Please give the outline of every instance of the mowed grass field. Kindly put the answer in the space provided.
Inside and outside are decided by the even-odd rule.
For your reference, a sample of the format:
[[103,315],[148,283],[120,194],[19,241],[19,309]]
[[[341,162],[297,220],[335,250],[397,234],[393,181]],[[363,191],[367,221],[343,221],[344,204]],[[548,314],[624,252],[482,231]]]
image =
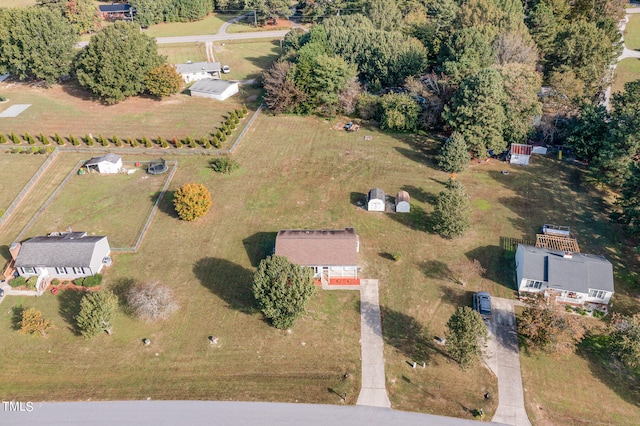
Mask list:
[[36,0],[3,0],[1,5],[0,6],[8,8],[23,7],[32,6],[36,4]]
[[640,79],[640,59],[636,58],[626,58],[619,62],[615,71],[615,79],[611,89],[613,93],[619,92],[624,90],[624,83],[631,82]]
[[629,21],[626,26],[625,30],[624,41],[626,48],[633,50],[640,50],[640,14],[633,14],[629,16]]
[[162,23],[154,25],[142,31],[150,37],[162,37],[185,36],[211,34],[216,34],[223,23],[231,19],[237,15],[231,14],[212,13],[200,21],[190,22],[180,22]]
[[[135,173],[131,174],[103,175],[96,173],[72,176],[52,202],[28,231],[25,237],[31,237],[57,231],[63,231],[69,228],[79,231],[85,231],[90,235],[107,235],[111,246],[119,248],[133,247],[137,240],[157,198],[170,174],[154,175],[146,174],[144,166]],[[128,169],[133,166],[125,164]]]
[[219,126],[230,111],[240,108],[245,101],[248,107],[252,106],[251,102],[246,102],[250,88],[222,102],[203,98],[193,98],[185,94],[177,94],[161,100],[145,97],[134,97],[118,104],[109,106],[92,99],[87,91],[72,83],[54,86],[48,89],[32,87],[27,84],[17,83],[0,83],[0,90],[10,101],[2,105],[2,110],[16,104],[32,104],[28,109],[15,118],[3,118],[0,122],[0,132],[8,134],[12,132],[19,134],[26,132],[36,135],[42,132],[46,135],[57,133],[66,138],[71,134],[79,138],[90,133],[96,136],[101,134],[110,139],[114,134],[123,139],[130,137],[140,138],[144,136],[155,139],[158,135],[170,140],[174,137],[201,137],[208,134]]
[[223,79],[234,80],[257,79],[262,71],[269,68],[272,63],[277,59],[280,54],[279,41],[257,41],[252,42],[232,43],[227,42],[225,45],[218,44],[214,44],[214,52],[215,60],[220,62],[224,65],[229,65],[231,72],[228,74],[223,74]]
[[168,63],[173,64],[185,63],[189,60],[193,62],[206,62],[207,60],[206,48],[204,43],[179,43],[175,44],[164,44],[158,45],[158,53],[168,57]]
[[[0,157],[0,182],[3,182],[0,186],[0,217],[20,192],[24,186],[32,177],[47,158],[45,155],[23,154],[18,154],[8,155],[2,154]],[[4,147],[0,146],[1,151]]]
[[[534,156],[529,167],[514,167],[493,161],[472,164],[469,171],[456,176],[467,188],[473,208],[473,227],[461,240],[447,241],[430,232],[429,216],[435,199],[449,176],[433,166],[438,141],[422,136],[385,134],[365,126],[357,134],[340,130],[344,122],[328,122],[312,117],[274,117],[260,116],[234,156],[242,168],[231,176],[212,173],[204,157],[181,157],[179,169],[169,189],[174,190],[187,182],[202,182],[212,191],[213,207],[207,216],[192,224],[177,220],[169,197],[163,202],[139,253],[114,255],[114,264],[106,273],[107,285],[120,292],[129,282],[158,279],[175,289],[181,308],[180,313],[165,323],[146,325],[121,312],[117,317],[113,335],[86,341],[74,335],[69,325],[77,307],[77,294],[68,293],[21,300],[25,307],[36,306],[59,327],[45,338],[24,337],[12,329],[11,314],[0,314],[0,338],[4,343],[0,361],[13,366],[0,372],[0,393],[11,399],[103,399],[136,398],[265,400],[340,403],[336,393],[347,392],[347,403],[355,403],[360,384],[360,324],[357,292],[320,292],[304,318],[289,333],[271,328],[256,311],[251,292],[251,276],[260,259],[271,252],[277,230],[355,227],[360,237],[362,278],[379,278],[388,391],[394,408],[472,418],[472,410],[482,406],[490,419],[499,398],[484,401],[485,392],[497,395],[497,379],[481,364],[463,372],[434,342],[434,336],[443,336],[447,320],[458,305],[470,305],[472,292],[482,289],[501,297],[513,297],[513,260],[501,249],[501,238],[533,238],[544,222],[571,226],[584,252],[606,254],[616,267],[616,309],[638,307],[633,291],[620,276],[638,268],[637,260],[627,256],[617,228],[608,223],[601,193],[584,185],[582,170],[550,158]],[[553,394],[545,381],[527,380],[529,364],[523,359],[527,404],[537,397],[543,410],[552,410],[558,401],[571,401],[573,413],[583,419],[598,419],[602,411],[588,392],[576,393],[570,380],[553,381]],[[402,188],[412,196],[412,214],[404,215],[365,212],[359,205],[371,187],[379,187],[392,197]],[[606,394],[607,419],[640,414],[638,407],[625,405],[615,391]],[[454,282],[460,266],[476,258],[487,271],[481,276],[469,276],[465,287]],[[581,387],[600,389],[602,377],[583,368],[580,372]],[[553,379],[554,363],[539,363],[537,373]],[[209,334],[220,338],[220,348],[211,348],[207,340]],[[389,253],[398,251],[402,256],[398,262],[390,260]],[[414,370],[407,364],[414,361],[427,364]],[[148,348],[140,343],[145,336],[153,342]],[[15,305],[20,299],[6,299],[5,306]]]

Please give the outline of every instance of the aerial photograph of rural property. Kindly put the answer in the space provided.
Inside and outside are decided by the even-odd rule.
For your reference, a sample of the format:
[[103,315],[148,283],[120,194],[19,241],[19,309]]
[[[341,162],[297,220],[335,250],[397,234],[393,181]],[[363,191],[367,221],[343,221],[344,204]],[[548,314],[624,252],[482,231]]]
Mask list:
[[473,425],[639,425],[640,420],[640,1],[613,0],[0,0],[0,425]]

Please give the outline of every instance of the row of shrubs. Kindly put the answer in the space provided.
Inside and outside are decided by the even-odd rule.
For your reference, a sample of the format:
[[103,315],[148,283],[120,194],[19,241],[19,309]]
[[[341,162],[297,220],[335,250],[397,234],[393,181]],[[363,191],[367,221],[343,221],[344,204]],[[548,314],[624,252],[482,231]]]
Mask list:
[[[118,147],[128,146],[135,147],[143,146],[147,148],[151,148],[155,145],[164,148],[168,148],[171,144],[176,148],[181,148],[185,146],[192,148],[204,147],[206,149],[215,148],[219,149],[236,128],[239,122],[249,112],[244,104],[242,108],[232,111],[224,122],[211,137],[207,136],[198,139],[187,136],[183,140],[175,137],[170,141],[160,136],[153,140],[144,135],[141,139],[133,138],[122,139],[115,135],[110,139],[100,135],[95,137],[87,133],[82,139],[70,134],[66,139],[57,133],[52,137],[48,137],[41,132],[36,138],[27,132],[20,136],[13,132],[7,136],[7,135],[0,133],[0,144],[5,144],[10,141],[16,144],[20,144],[24,141],[30,145],[34,145],[39,142],[45,146],[54,143],[58,145],[63,145],[67,142],[74,146],[78,146],[83,142],[88,146],[100,145],[106,147],[112,144]],[[25,151],[14,151],[18,153]]]
[[[23,276],[19,276],[14,278],[9,281],[9,285],[14,288],[25,286],[28,290],[36,290],[36,287],[38,278],[37,276],[33,276],[27,279]],[[72,281],[75,285],[87,287],[92,287],[99,286],[102,282],[103,278],[101,274],[95,274],[95,275],[84,277],[78,278]],[[60,279],[54,279],[51,284],[56,285],[60,284]]]
[[16,147],[12,148],[10,152],[14,154],[49,154],[55,150],[55,148],[50,146],[46,147],[39,147],[33,146],[31,147]]

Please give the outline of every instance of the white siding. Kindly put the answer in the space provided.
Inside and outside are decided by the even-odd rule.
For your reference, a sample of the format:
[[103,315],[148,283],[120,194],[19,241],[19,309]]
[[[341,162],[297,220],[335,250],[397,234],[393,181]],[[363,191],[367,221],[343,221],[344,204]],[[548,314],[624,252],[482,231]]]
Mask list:
[[375,199],[373,199],[368,202],[367,210],[370,211],[375,211],[384,212],[385,210],[385,202],[381,200]]

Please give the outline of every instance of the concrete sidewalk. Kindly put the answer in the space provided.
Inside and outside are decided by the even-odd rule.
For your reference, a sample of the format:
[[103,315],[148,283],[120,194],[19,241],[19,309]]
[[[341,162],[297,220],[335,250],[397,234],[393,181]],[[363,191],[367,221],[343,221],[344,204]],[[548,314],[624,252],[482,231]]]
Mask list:
[[378,288],[378,280],[368,279],[362,279],[360,285],[361,299],[360,303],[361,315],[361,340],[362,362],[362,381],[361,390],[356,405],[361,405],[390,408],[391,404],[387,394],[384,362],[382,329],[380,312]]
[[490,337],[485,358],[485,362],[498,378],[498,391],[499,403],[492,422],[521,426],[531,426],[525,410],[517,337],[517,328],[514,307],[515,301],[493,297],[492,302],[493,317],[489,327]]

